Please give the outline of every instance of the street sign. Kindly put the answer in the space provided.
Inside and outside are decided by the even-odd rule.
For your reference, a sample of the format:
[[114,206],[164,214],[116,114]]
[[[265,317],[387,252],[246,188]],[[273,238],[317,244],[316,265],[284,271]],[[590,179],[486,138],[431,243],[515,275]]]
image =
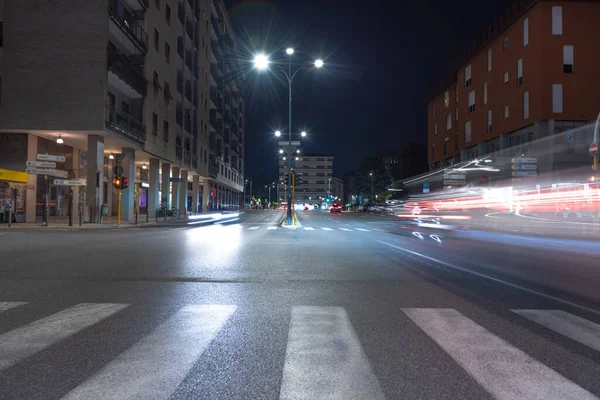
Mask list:
[[423,193],[429,193],[430,191],[430,183],[428,182],[424,182],[423,185]]
[[56,167],[56,163],[55,162],[35,161],[26,161],[26,166],[29,167],[37,167],[50,168],[54,168]]
[[56,169],[55,170],[54,176],[61,178],[67,179],[69,176],[69,175],[68,171]]
[[37,154],[37,160],[46,161],[52,161],[61,162],[65,162],[65,158],[64,156],[60,156],[43,154]]
[[175,178],[171,177],[170,179],[169,177],[169,182],[176,183],[184,182],[185,181],[181,178]]
[[535,171],[513,171],[512,174],[512,176],[518,177],[537,176],[537,172]]
[[448,186],[463,186],[465,185],[465,181],[463,180],[457,180],[449,179],[443,181],[443,185]]
[[26,168],[26,173],[28,174],[32,174],[49,175],[54,176],[57,170],[53,169],[37,168],[32,167],[30,168]]
[[458,180],[464,180],[466,179],[466,175],[464,174],[445,174],[444,177],[444,179]]
[[58,180],[56,179],[53,181],[54,185],[61,186],[81,186],[81,181],[77,180]]
[[513,164],[512,166],[512,170],[536,170],[537,168],[537,164]]
[[537,158],[512,158],[512,163],[515,164],[536,164],[537,162]]
[[598,151],[598,145],[595,143],[591,143],[589,147],[589,154],[592,156],[596,156]]

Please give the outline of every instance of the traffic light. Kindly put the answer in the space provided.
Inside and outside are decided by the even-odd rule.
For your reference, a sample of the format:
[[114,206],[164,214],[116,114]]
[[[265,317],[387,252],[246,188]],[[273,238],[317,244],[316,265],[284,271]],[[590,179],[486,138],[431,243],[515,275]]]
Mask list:
[[122,178],[119,176],[115,176],[117,177],[113,177],[113,184],[116,189],[121,189],[122,187]]
[[128,187],[128,177],[122,177],[121,188],[122,189],[124,190],[125,189]]

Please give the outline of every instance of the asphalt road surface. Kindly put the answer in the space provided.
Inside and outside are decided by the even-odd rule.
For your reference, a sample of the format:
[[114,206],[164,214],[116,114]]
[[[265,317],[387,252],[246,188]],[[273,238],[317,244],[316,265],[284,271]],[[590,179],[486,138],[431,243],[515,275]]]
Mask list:
[[600,397],[600,279],[597,243],[437,228],[429,224],[419,225],[391,216],[362,213],[299,212],[300,229],[290,230],[278,226],[282,211],[250,211],[231,223],[207,225],[179,225],[145,228],[0,232],[0,399],[204,398],[215,399],[588,399]]

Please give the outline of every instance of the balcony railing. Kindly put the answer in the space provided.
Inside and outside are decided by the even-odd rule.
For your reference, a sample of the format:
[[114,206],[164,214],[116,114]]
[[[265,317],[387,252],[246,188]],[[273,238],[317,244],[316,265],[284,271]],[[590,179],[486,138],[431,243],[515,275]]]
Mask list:
[[115,52],[108,52],[107,57],[107,69],[111,72],[118,76],[118,77],[143,96],[147,95],[147,89],[148,85],[146,80],[143,75],[142,71],[133,66],[124,56]]
[[108,12],[110,17],[144,54],[146,53],[148,48],[148,35],[137,21],[133,19],[133,14],[129,12],[123,3],[118,0],[109,0]]
[[105,118],[106,128],[118,133],[140,144],[144,144],[146,140],[146,128],[143,123],[124,112],[115,108],[114,106],[107,106]]
[[176,145],[175,150],[175,157],[179,160],[181,160],[182,156],[182,146],[178,145]]

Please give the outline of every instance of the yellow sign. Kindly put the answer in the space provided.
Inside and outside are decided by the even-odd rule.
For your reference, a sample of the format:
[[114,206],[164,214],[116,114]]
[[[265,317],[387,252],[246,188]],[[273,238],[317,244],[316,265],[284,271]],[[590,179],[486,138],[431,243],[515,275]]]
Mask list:
[[24,190],[35,190],[35,185],[31,184],[17,183],[9,183],[9,188],[13,189]]
[[0,181],[8,181],[26,183],[28,182],[28,174],[24,172],[15,171],[11,170],[3,169],[0,168]]

